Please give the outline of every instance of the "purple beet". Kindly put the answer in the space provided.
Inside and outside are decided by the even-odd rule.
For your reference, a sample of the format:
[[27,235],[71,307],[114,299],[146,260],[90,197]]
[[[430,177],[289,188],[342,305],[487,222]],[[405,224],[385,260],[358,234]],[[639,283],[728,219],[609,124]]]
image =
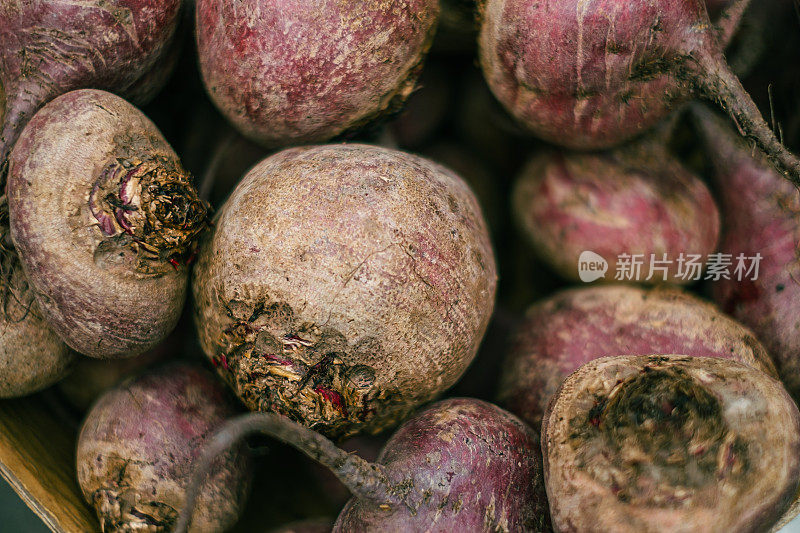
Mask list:
[[[800,193],[790,184],[785,182],[759,154],[755,154],[728,128],[708,110],[699,106],[693,108],[697,124],[705,142],[706,150],[714,166],[714,177],[720,193],[724,224],[724,236],[720,251],[732,255],[734,266],[740,253],[747,257],[761,256],[757,272],[743,273],[741,281],[737,275],[713,283],[713,296],[720,306],[754,331],[773,356],[781,378],[792,395],[800,401]],[[746,268],[753,263],[747,260]]]
[[[173,364],[129,380],[103,395],[92,409],[82,427],[77,446],[77,462],[78,480],[85,499],[95,510],[104,531],[165,533],[171,530],[183,505],[195,462],[207,440],[236,411],[224,387],[212,374],[197,366],[188,364]],[[197,531],[222,531],[235,523],[244,505],[249,484],[249,462],[244,450],[238,448],[217,457],[213,464],[214,472],[203,486],[192,518]]]
[[[628,145],[608,153],[546,152],[537,155],[526,166],[518,179],[513,192],[514,215],[536,253],[562,277],[571,280],[579,281],[579,262],[584,251],[593,251],[609,261],[605,281],[614,281],[619,265],[617,259],[624,254],[642,257],[641,274],[632,280],[640,282],[685,284],[700,277],[700,271],[694,276],[683,275],[676,259],[693,254],[705,258],[715,250],[719,237],[719,213],[709,190],[701,180],[687,169],[660,144],[647,142]],[[660,266],[654,262],[665,258],[673,263]]]
[[[356,455],[346,453],[324,437],[281,416],[267,413],[246,415],[229,424],[208,445],[193,482],[193,489],[199,487],[212,462],[234,442],[249,433],[263,433],[291,444],[330,468],[353,493],[353,499],[345,506],[334,527],[334,532],[359,531],[549,531],[549,517],[546,500],[542,491],[541,466],[537,434],[513,415],[489,403],[472,399],[449,399],[432,405],[402,425],[387,443],[376,463],[368,463]],[[175,532],[184,532],[194,500],[190,496]]]
[[196,11],[198,51],[203,80],[211,98],[223,114],[247,137],[269,147],[275,147],[324,141],[358,129],[398,110],[413,91],[424,59],[432,41],[439,14],[439,2],[435,0],[379,0],[324,2],[306,2],[294,0],[199,0]]
[[170,66],[168,57],[180,16],[181,0],[98,0],[64,1],[20,0],[0,4],[0,120],[3,124],[0,139],[0,165],[4,162],[22,129],[38,109],[53,98],[72,90],[89,87],[107,90],[129,97],[139,97],[138,104],[151,97],[165,80]]
[[736,0],[722,16],[721,30],[711,23],[702,0],[650,0],[631,2],[615,0],[552,0],[545,2],[518,0],[485,0],[482,10],[482,26],[479,40],[481,62],[485,76],[495,95],[520,122],[534,133],[551,142],[572,148],[591,149],[610,147],[625,142],[655,124],[691,95],[701,95],[720,104],[740,127],[787,177],[800,185],[800,160],[784,148],[762,117],[759,110],[724,60],[723,49],[749,0]]

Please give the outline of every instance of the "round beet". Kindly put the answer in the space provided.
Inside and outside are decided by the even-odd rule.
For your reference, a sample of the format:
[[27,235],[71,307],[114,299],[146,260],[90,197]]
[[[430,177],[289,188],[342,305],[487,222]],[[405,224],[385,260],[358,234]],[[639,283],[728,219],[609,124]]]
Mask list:
[[[186,500],[186,490],[192,476],[194,465],[206,441],[235,411],[225,389],[212,374],[193,364],[173,364],[129,380],[103,395],[89,413],[80,433],[77,449],[77,476],[84,498],[96,510],[103,531],[149,531],[158,533],[171,531]],[[213,463],[214,474],[202,485],[198,504],[193,513],[193,531],[222,531],[234,524],[243,508],[249,482],[249,460],[242,448],[219,455]]]
[[439,12],[437,0],[354,0],[320,3],[299,2],[292,0],[246,0],[233,3],[225,0],[198,0],[196,13],[199,59],[205,86],[218,108],[244,135],[269,147],[325,141],[361,127],[383,116],[397,111],[413,90],[425,56],[431,44]]
[[201,246],[193,280],[197,322],[204,351],[249,409],[278,412],[329,435],[341,437],[394,425],[419,404],[429,400],[456,382],[474,357],[492,312],[496,281],[495,263],[486,227],[475,197],[464,182],[445,168],[417,156],[367,145],[333,145],[285,150],[261,162],[246,175],[220,211],[212,234]]
[[554,393],[566,377],[583,364],[603,356],[623,354],[641,355],[678,352],[693,356],[728,358],[747,364],[772,376],[777,374],[766,350],[749,330],[727,317],[714,306],[678,289],[642,289],[626,286],[598,286],[561,292],[531,307],[516,335],[502,373],[500,389],[500,403],[537,429],[541,423],[541,418]]
[[[542,482],[538,435],[513,415],[491,404],[479,400],[458,398],[436,403],[417,414],[399,428],[386,444],[376,463],[370,463],[353,454],[348,454],[320,435],[281,416],[270,414],[250,414],[232,422],[218,433],[206,448],[192,485],[193,489],[199,487],[215,458],[243,436],[252,433],[263,433],[294,445],[312,458],[328,466],[352,492],[354,497],[344,508],[333,528],[334,532],[363,531],[424,531],[434,533],[454,531],[549,531],[549,517]],[[183,532],[194,502],[190,496],[175,533]]]
[[153,124],[136,108],[110,93],[93,90],[79,90],[63,95],[42,108],[25,128],[11,155],[8,182],[11,233],[27,277],[35,291],[38,304],[53,329],[74,349],[92,357],[115,358],[139,354],[160,342],[174,327],[184,304],[188,273],[185,258],[192,252],[194,237],[206,226],[206,210],[176,155]]
[[17,255],[10,241],[6,198],[2,196],[0,208],[0,273],[3,281],[0,296],[0,399],[24,396],[48,387],[62,378],[69,372],[75,355],[48,326],[44,320],[23,272]]
[[[559,152],[542,153],[531,160],[518,178],[513,194],[514,215],[537,253],[562,277],[578,282],[580,257],[584,251],[593,251],[607,260],[608,270],[604,280],[615,281],[619,257],[640,255],[644,264],[640,274],[633,282],[685,284],[700,278],[700,271],[691,277],[680,271],[677,259],[681,256],[697,255],[703,258],[715,251],[720,229],[719,213],[710,192],[702,182],[662,148],[653,146],[628,147],[604,154],[590,154]],[[653,261],[673,261],[660,267]]]
[[[719,251],[730,255],[735,266],[741,254],[746,258],[759,257],[756,270],[713,283],[713,296],[720,306],[753,330],[765,344],[775,360],[781,378],[796,400],[800,400],[800,266],[800,195],[795,187],[785,182],[762,157],[756,156],[719,119],[703,108],[692,109],[715,170],[714,177],[720,193],[725,225],[724,239]],[[745,266],[749,269],[753,262],[748,259]]]
[[518,120],[536,134],[549,141],[572,148],[591,149],[614,146],[628,140],[655,124],[691,94],[698,94],[721,104],[745,133],[769,156],[785,175],[800,185],[800,160],[784,148],[762,117],[757,107],[726,63],[721,50],[749,0],[738,0],[728,7],[733,16],[722,14],[723,35],[710,21],[702,0],[646,0],[631,2],[612,0],[552,0],[544,3],[518,0],[484,0],[480,38],[480,57],[485,76],[495,95]]
[[628,356],[601,358],[584,365],[564,382],[547,410],[542,429],[545,480],[554,528],[558,531],[636,532],[645,531],[698,532],[763,532],[776,523],[795,495],[800,477],[800,412],[778,381],[746,365],[729,360],[671,355],[667,356]]
[[[38,108],[54,98],[71,90],[90,87],[108,90],[128,96],[140,96],[139,104],[152,97],[165,80],[168,66],[162,58],[168,55],[180,17],[181,0],[106,0],[60,1],[20,0],[0,3],[0,121],[3,125],[0,137],[0,164],[4,163],[19,134]],[[159,64],[160,75],[151,75],[150,71]]]

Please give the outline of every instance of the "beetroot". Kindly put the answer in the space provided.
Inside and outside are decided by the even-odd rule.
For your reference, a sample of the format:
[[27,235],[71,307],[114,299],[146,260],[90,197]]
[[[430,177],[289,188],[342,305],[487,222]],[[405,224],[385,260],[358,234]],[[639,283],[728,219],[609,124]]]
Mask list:
[[516,335],[503,370],[500,389],[501,404],[538,429],[542,415],[555,391],[567,376],[583,364],[599,357],[621,354],[641,355],[678,352],[693,356],[729,358],[752,366],[777,378],[773,364],[764,348],[749,330],[727,317],[714,306],[678,289],[642,289],[625,286],[598,286],[561,292],[531,307]]
[[[194,464],[210,436],[235,411],[225,389],[212,374],[194,365],[173,364],[129,380],[103,395],[88,415],[79,437],[77,451],[78,481],[87,502],[94,507],[104,531],[149,531],[158,533],[170,531],[185,501],[187,485],[191,479]],[[249,459],[242,448],[217,456],[212,477],[202,486],[199,503],[192,516],[196,531],[222,531],[235,523],[243,507],[249,482]]]
[[74,354],[46,324],[23,272],[17,255],[10,241],[6,198],[2,197],[0,207],[0,271],[3,281],[0,297],[0,399],[23,396],[36,392],[58,381],[68,373],[74,359]]
[[113,358],[136,355],[158,344],[173,328],[184,304],[188,273],[185,263],[192,250],[194,237],[206,226],[206,210],[176,156],[154,125],[136,108],[112,94],[95,90],[78,90],[59,97],[40,110],[23,131],[10,158],[8,182],[11,233],[28,280],[35,289],[38,304],[53,329],[72,348],[92,357]]
[[[432,532],[467,531],[545,531],[550,529],[547,505],[542,489],[541,466],[537,434],[514,416],[491,404],[479,400],[460,398],[438,402],[417,414],[398,429],[385,446],[376,463],[370,463],[353,454],[348,454],[320,435],[278,415],[268,414],[252,414],[238,419],[219,432],[206,448],[192,485],[193,489],[199,486],[213,461],[234,442],[250,433],[264,433],[293,445],[314,459],[328,466],[348,487],[354,496],[340,514],[334,527],[334,532],[363,531],[423,531]],[[183,533],[193,501],[190,496],[175,532]]]
[[269,147],[324,141],[360,128],[380,117],[397,111],[413,90],[425,55],[432,41],[439,12],[438,0],[375,0],[312,4],[293,1],[242,0],[234,3],[224,0],[198,0],[196,13],[198,48],[202,75],[210,96],[220,110],[244,135]]
[[729,360],[672,355],[664,356],[628,356],[601,358],[586,364],[568,378],[556,394],[543,420],[542,435],[546,488],[555,531],[637,532],[642,531],[700,532],[763,532],[776,522],[790,503],[800,482],[800,412],[779,382],[751,367]]
[[[549,152],[538,154],[528,163],[518,179],[513,192],[514,215],[537,253],[563,278],[579,281],[579,265],[583,251],[592,251],[609,261],[605,281],[617,280],[618,258],[624,254],[629,258],[639,255],[643,263],[640,275],[632,277],[634,282],[683,284],[701,278],[700,270],[693,278],[679,271],[679,254],[700,256],[702,261],[714,251],[719,237],[719,212],[706,186],[661,147],[649,143],[604,154]],[[657,263],[665,259],[671,263]]]
[[193,280],[197,322],[202,348],[249,409],[279,412],[331,436],[342,437],[393,426],[414,408],[454,384],[474,357],[492,312],[496,281],[495,264],[486,226],[475,198],[465,183],[445,168],[411,154],[363,145],[333,145],[285,150],[261,162],[245,176],[219,213],[212,236],[201,245]]
[[[487,80],[496,96],[521,123],[544,139],[570,148],[587,149],[610,147],[626,141],[653,125],[694,92],[721,103],[745,134],[759,146],[787,177],[800,185],[800,161],[783,147],[761,116],[759,110],[725,62],[717,29],[711,23],[701,0],[652,0],[632,2],[613,0],[555,0],[534,3],[520,0],[486,0],[482,10],[483,22],[479,40],[481,63]],[[749,0],[738,0],[729,7],[736,16],[723,16],[723,40],[727,38]]]
[[761,256],[756,277],[754,272],[739,279],[738,274],[713,283],[713,297],[723,308],[752,329],[765,344],[775,360],[781,378],[796,400],[800,400],[800,262],[798,254],[800,243],[800,195],[792,185],[784,182],[762,157],[753,154],[719,119],[706,110],[697,107],[694,114],[715,170],[715,178],[720,192],[725,224],[724,239],[719,251],[731,255],[735,265],[740,254],[749,257]]
[[[108,90],[128,96],[140,96],[139,104],[151,97],[164,82],[170,64],[165,58],[171,46],[180,17],[181,0],[91,0],[76,2],[60,2],[36,0],[20,0],[13,2],[3,2],[0,11],[0,120],[3,124],[0,139],[0,164],[4,163],[20,132],[38,109],[52,99],[71,90],[89,87]],[[157,76],[149,73],[158,63],[160,72]]]

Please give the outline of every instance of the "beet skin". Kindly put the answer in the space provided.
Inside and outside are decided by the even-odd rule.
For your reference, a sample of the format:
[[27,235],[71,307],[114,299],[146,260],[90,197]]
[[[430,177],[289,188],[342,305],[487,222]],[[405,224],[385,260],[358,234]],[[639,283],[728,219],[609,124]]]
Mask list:
[[788,183],[759,155],[753,156],[752,151],[717,117],[702,108],[695,108],[695,115],[714,169],[714,177],[720,193],[724,224],[724,235],[720,252],[730,254],[735,265],[740,254],[749,257],[761,256],[757,272],[744,273],[741,280],[735,275],[712,283],[713,296],[720,306],[754,331],[766,346],[774,359],[781,379],[796,400],[800,400],[800,193]]
[[175,154],[153,123],[131,104],[107,92],[86,89],[63,94],[42,108],[24,129],[9,159],[8,191],[11,233],[26,275],[35,292],[39,307],[55,332],[73,349],[97,358],[118,358],[136,355],[158,344],[174,328],[183,307],[188,277],[187,261],[193,250],[194,238],[206,226],[206,209]]
[[[0,164],[4,163],[20,132],[38,109],[52,99],[69,91],[88,87],[108,90],[129,97],[139,96],[138,105],[153,96],[168,74],[169,61],[165,58],[171,50],[181,11],[181,0],[103,0],[63,1],[17,0],[0,3],[0,122],[2,126],[0,137]],[[157,76],[149,72],[154,68],[161,70]]]
[[542,430],[542,444],[547,492],[554,529],[561,532],[594,531],[612,533],[651,531],[668,531],[678,533],[763,533],[777,522],[794,497],[800,480],[800,412],[780,382],[755,369],[731,360],[674,355],[658,356],[612,356],[591,361],[572,374],[558,390],[545,415]]
[[443,167],[411,154],[364,145],[333,145],[285,150],[264,160],[245,176],[218,214],[213,231],[200,247],[193,283],[197,322],[202,348],[246,405],[253,410],[278,412],[331,436],[343,437],[393,426],[419,404],[430,400],[457,381],[475,355],[492,313],[496,282],[495,262],[486,226],[475,196],[461,179]]
[[599,286],[564,291],[530,307],[515,337],[501,377],[500,403],[536,428],[540,425],[542,415],[554,393],[566,377],[583,364],[600,357],[623,354],[644,355],[679,351],[685,355],[727,358],[747,364],[772,376],[777,374],[766,350],[749,330],[727,317],[713,305],[680,290],[663,288],[646,290],[628,286]]
[[[677,261],[681,255],[698,254],[704,262],[707,255],[715,251],[720,231],[719,213],[707,186],[664,150],[651,147],[625,147],[606,154],[551,152],[538,155],[525,167],[516,184],[513,194],[514,214],[534,250],[561,276],[572,281],[579,281],[579,260],[583,251],[593,251],[609,261],[605,281],[614,281],[617,271],[617,257],[641,255],[643,262],[640,275],[631,281],[657,284],[668,282],[682,285],[701,278],[701,270],[690,276],[681,275]],[[672,262],[663,273],[655,262],[651,278],[651,259],[658,261],[665,259]]]
[[[235,411],[227,391],[212,374],[197,366],[186,364],[172,364],[129,380],[103,395],[89,413],[80,433],[77,450],[78,481],[87,502],[94,507],[104,531],[167,533],[172,530],[179,511],[184,504],[186,489],[192,477],[194,465],[206,441]],[[193,532],[224,531],[235,523],[244,505],[249,483],[249,460],[243,449],[237,448],[216,459],[213,476],[203,485],[199,502],[193,515]]]
[[246,136],[268,147],[275,147],[324,141],[357,129],[384,115],[397,111],[413,90],[424,58],[432,41],[439,13],[438,0],[349,0],[333,2],[307,2],[292,0],[198,0],[196,12],[198,51],[203,78],[210,96],[222,113]]

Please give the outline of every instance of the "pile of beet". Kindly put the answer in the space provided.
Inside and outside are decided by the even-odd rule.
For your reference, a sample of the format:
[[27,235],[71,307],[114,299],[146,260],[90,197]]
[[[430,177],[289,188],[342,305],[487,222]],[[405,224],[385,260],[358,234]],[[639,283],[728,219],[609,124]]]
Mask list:
[[800,158],[799,12],[791,3],[732,0],[343,0],[338,2],[181,0],[19,0],[0,7],[0,402],[37,394],[76,435],[75,481],[101,532],[639,532],[774,532],[800,514]]

